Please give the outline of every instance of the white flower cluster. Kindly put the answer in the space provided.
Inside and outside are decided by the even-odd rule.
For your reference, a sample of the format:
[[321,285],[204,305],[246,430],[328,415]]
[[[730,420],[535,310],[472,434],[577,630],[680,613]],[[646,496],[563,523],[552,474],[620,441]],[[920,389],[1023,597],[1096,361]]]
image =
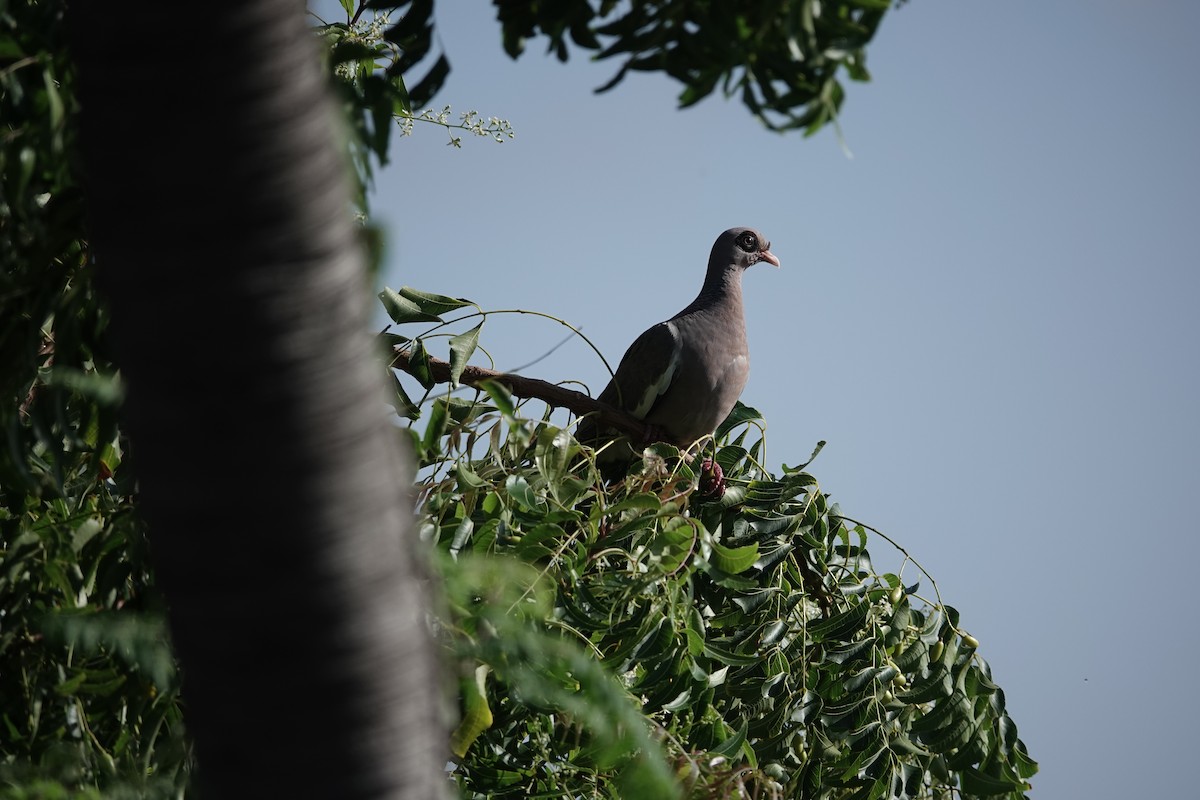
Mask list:
[[[383,60],[389,58],[393,61],[399,54],[399,48],[383,39],[390,23],[388,13],[376,13],[369,19],[362,19],[350,22],[340,41],[356,42],[375,49],[378,55],[374,62],[367,60],[351,60],[338,64],[334,71],[337,76],[348,81],[369,74],[380,65]],[[327,26],[332,29],[340,26]]]
[[389,23],[389,17],[387,13],[377,13],[369,20],[360,20],[350,27],[352,32],[361,37],[370,45],[382,40]]
[[462,128],[477,136],[484,136],[489,137],[501,144],[505,138],[515,138],[515,133],[507,120],[493,116],[484,119],[474,110],[461,114]]
[[449,146],[462,147],[462,137],[453,135],[454,130],[462,130],[479,137],[488,137],[501,144],[506,139],[515,138],[515,132],[508,120],[495,117],[483,117],[473,110],[460,114],[458,123],[451,123],[451,106],[446,105],[439,111],[427,109],[417,114],[402,113],[395,115],[403,136],[411,135],[415,120],[443,126],[450,134]]

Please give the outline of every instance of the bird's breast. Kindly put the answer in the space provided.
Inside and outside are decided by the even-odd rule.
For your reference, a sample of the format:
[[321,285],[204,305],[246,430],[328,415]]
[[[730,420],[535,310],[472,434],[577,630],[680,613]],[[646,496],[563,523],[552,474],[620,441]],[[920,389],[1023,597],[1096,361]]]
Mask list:
[[669,433],[675,444],[684,446],[714,431],[736,404],[747,381],[749,372],[749,357],[743,342],[723,342],[718,350],[681,353],[668,401],[657,405],[646,419]]

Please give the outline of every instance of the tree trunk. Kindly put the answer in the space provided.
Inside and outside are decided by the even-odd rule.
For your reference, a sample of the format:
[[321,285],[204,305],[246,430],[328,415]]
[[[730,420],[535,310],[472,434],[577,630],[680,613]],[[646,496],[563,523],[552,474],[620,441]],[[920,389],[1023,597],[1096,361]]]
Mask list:
[[410,521],[409,479],[385,414],[382,373],[367,333],[368,286],[349,213],[346,166],[336,146],[336,125],[300,5],[293,0],[240,0],[188,7],[186,14],[143,3],[72,3],[70,13],[83,110],[83,138],[95,261],[111,306],[114,349],[128,387],[126,414],[157,579],[168,603],[174,642],[182,664],[188,724],[196,742],[201,788],[209,797],[435,797],[444,783],[437,672],[424,618],[427,606]]

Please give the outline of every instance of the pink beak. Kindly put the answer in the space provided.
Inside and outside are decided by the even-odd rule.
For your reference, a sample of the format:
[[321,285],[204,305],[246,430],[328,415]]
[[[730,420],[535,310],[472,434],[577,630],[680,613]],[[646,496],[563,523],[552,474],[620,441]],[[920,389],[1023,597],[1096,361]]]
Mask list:
[[780,260],[768,249],[764,249],[759,252],[759,259],[772,264],[776,268],[780,268]]

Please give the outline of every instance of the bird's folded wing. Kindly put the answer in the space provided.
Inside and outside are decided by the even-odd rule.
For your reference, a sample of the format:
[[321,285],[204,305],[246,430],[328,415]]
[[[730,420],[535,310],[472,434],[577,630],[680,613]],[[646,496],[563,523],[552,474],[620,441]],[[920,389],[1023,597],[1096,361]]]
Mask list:
[[653,326],[640,335],[627,350],[616,372],[613,380],[601,395],[601,399],[626,411],[636,418],[644,419],[659,399],[669,388],[678,368],[681,350],[678,330],[674,322],[667,321]]

